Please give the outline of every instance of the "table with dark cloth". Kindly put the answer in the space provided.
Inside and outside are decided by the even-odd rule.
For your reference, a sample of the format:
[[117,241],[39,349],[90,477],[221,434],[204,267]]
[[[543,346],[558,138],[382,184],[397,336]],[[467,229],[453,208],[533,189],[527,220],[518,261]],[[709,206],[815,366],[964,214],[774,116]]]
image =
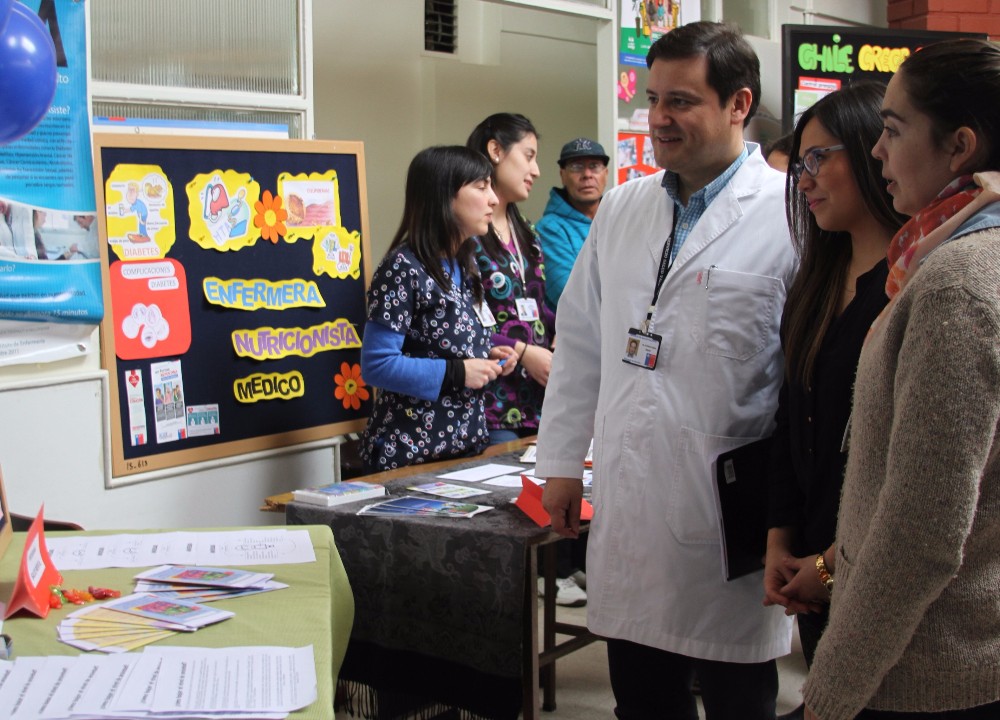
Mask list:
[[[545,528],[540,528],[512,503],[520,489],[450,481],[491,491],[465,500],[494,508],[471,518],[399,517],[357,516],[358,509],[378,501],[369,499],[328,508],[292,502],[285,507],[287,524],[326,524],[331,527],[355,595],[356,619],[340,677],[348,682],[348,693],[363,717],[433,717],[438,711],[427,704],[460,709],[466,717],[515,718],[524,707],[526,719],[537,712],[537,681],[533,695],[521,685],[530,672],[538,673],[538,655],[527,646],[526,638],[537,638],[534,546],[559,538]],[[408,487],[438,480],[441,473],[488,463],[518,464],[519,452],[492,457],[480,457],[428,472],[415,465],[412,475],[386,482],[387,496],[414,495]]]

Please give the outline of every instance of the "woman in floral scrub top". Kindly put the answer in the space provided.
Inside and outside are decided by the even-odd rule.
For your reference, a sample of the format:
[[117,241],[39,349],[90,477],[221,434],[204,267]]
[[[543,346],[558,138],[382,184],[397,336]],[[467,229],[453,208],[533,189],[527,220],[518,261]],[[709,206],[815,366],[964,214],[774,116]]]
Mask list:
[[544,301],[544,263],[540,245],[532,229],[519,213],[515,203],[527,199],[539,171],[537,161],[537,132],[529,120],[521,115],[500,112],[487,118],[474,129],[466,146],[485,154],[493,165],[493,184],[499,202],[488,232],[474,238],[476,259],[487,303],[495,321],[492,340],[495,345],[513,348],[521,368],[487,388],[485,403],[491,442],[497,443],[537,433],[545,387],[551,365],[555,317]]
[[362,371],[367,382],[379,388],[360,452],[369,472],[482,452],[489,441],[484,408],[484,387],[502,375],[512,373],[517,365],[513,348],[492,346],[490,331],[476,310],[484,292],[476,272],[470,236],[486,231],[497,201],[491,185],[489,164],[479,154],[457,146],[430,148],[419,153],[409,166],[403,220],[388,252],[375,271],[368,295],[368,317],[362,345]]

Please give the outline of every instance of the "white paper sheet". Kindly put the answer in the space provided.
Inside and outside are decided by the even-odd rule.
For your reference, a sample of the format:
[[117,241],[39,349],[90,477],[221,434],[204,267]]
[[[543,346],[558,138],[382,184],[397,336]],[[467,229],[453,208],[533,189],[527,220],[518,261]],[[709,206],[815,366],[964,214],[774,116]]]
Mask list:
[[290,712],[307,706],[317,699],[317,690],[313,649],[311,645],[301,648],[265,647],[241,647],[216,649],[159,647],[147,649],[144,654],[162,658],[151,710],[158,712],[213,712],[237,709],[250,712]]
[[202,565],[259,565],[315,562],[315,553],[307,530],[287,530],[278,528],[262,530],[251,529],[230,531],[182,532],[143,534],[120,534],[96,536],[79,536],[63,538],[46,538],[46,543],[54,564],[60,570],[76,570],[115,567],[144,567],[163,564]]
[[[504,475],[490,479],[485,481],[484,484],[512,488],[522,488],[521,474],[518,475]],[[523,473],[525,476],[538,485],[544,485],[546,480]]]
[[506,474],[523,472],[525,468],[519,466],[492,463],[484,465],[478,466],[471,468],[456,471],[438,476],[439,479],[450,480],[456,480],[468,482],[477,482]]

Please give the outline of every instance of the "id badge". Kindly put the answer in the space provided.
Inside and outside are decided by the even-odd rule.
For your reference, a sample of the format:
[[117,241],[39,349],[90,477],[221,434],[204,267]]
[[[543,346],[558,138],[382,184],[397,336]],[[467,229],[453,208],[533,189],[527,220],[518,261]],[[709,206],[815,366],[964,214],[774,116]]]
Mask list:
[[515,299],[518,312],[518,318],[522,321],[533,321],[539,319],[539,312],[537,302],[532,298]]
[[497,325],[496,320],[489,307],[485,302],[482,302],[474,304],[474,310],[482,325],[488,328]]
[[623,362],[650,370],[655,369],[662,341],[662,336],[651,333],[645,333],[635,328],[630,328],[628,332]]

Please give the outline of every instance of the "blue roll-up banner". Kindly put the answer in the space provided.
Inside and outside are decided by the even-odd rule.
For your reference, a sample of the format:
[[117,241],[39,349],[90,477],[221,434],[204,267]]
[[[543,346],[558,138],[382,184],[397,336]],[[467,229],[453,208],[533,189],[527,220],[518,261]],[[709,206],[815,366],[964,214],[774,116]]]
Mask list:
[[[0,73],[41,72],[44,59],[12,57],[4,52],[37,52],[44,40],[56,61],[55,95],[41,121],[28,133],[0,146],[0,364],[45,361],[77,356],[90,351],[92,331],[104,315],[88,109],[86,35],[86,6],[78,0],[30,0],[13,4],[16,10],[33,12],[29,23],[11,13],[12,21],[5,25],[0,44],[15,50],[0,52]],[[19,94],[2,102],[45,102],[46,96]],[[33,88],[45,78],[40,78],[24,85]],[[9,42],[11,32],[18,33],[16,43]]]

